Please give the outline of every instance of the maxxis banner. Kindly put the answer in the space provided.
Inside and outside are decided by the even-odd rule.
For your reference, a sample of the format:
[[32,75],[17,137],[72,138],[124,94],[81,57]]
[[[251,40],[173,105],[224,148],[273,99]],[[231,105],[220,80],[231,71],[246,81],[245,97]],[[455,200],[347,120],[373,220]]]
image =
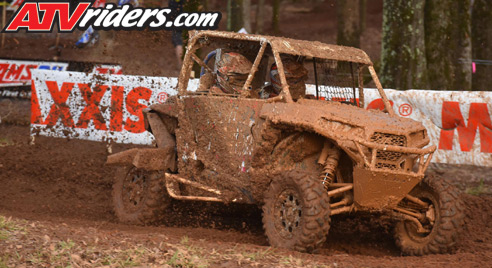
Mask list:
[[177,84],[177,78],[118,75],[89,74],[78,72],[58,72],[35,70],[33,74],[31,105],[31,135],[37,134],[54,137],[66,137],[97,141],[140,144],[152,144],[153,136],[144,129],[142,109],[156,103],[164,102],[169,96],[178,94],[175,88]]
[[[399,116],[409,118],[423,123],[426,128],[432,144],[438,146],[431,162],[455,164],[464,164],[480,166],[492,166],[492,92],[448,91],[414,90],[400,91],[386,88],[385,92],[393,107],[394,112]],[[376,89],[365,89],[365,109],[377,109],[384,107]]]

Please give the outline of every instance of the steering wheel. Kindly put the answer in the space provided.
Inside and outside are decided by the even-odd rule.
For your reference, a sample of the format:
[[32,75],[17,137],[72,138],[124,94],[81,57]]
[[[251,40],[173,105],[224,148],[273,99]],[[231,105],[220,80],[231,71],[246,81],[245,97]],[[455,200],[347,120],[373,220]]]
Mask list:
[[[210,58],[211,60],[213,56],[214,58],[217,52],[218,51],[214,50],[212,51],[208,54],[207,55],[204,60],[204,63],[207,65],[210,60]],[[201,66],[200,77],[204,75],[206,72],[205,68]]]

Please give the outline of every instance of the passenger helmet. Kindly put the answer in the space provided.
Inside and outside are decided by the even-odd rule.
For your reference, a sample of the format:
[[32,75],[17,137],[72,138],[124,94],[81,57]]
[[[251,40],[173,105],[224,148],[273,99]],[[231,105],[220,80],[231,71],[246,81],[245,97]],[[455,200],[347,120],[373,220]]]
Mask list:
[[222,90],[226,93],[232,94],[240,92],[245,83],[250,72],[253,64],[244,56],[238,53],[234,52],[223,53],[220,60],[216,63],[217,69],[217,80]]

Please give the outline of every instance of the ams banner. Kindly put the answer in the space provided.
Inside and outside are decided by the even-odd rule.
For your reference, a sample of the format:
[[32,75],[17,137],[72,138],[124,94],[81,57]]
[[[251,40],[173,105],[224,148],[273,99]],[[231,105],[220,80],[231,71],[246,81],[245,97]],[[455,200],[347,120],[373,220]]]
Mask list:
[[54,62],[32,61],[14,60],[10,60],[0,59],[0,87],[8,87],[30,85],[31,81],[31,72],[36,69],[43,70],[48,70],[63,71],[67,70],[68,63]]
[[[177,94],[175,89],[177,78],[113,75],[100,75],[70,72],[58,72],[35,70],[33,74],[31,124],[31,133],[59,137],[71,137],[91,140],[141,144],[152,144],[152,136],[144,130],[141,109],[153,104],[165,101],[168,96]],[[456,164],[466,164],[482,166],[492,166],[492,92],[463,92],[415,90],[401,91],[389,89],[385,91],[396,114],[422,122],[427,129],[432,143],[438,147],[432,162]],[[365,109],[383,109],[383,104],[376,89],[365,89]],[[190,90],[196,89],[199,81],[195,80],[188,85]]]

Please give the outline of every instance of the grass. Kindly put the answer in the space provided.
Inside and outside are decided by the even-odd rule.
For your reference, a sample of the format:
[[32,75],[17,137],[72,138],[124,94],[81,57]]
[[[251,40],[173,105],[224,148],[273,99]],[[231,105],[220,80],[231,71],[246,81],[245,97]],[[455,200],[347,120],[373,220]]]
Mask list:
[[5,137],[1,137],[3,138],[0,138],[0,147],[12,146],[16,144],[10,139]]
[[174,251],[170,250],[172,253],[170,259],[165,263],[173,267],[194,268],[204,268],[210,266],[210,262],[207,257],[208,254],[204,253],[204,249],[199,247],[195,247],[187,236],[183,236],[180,241],[180,245],[178,245]]
[[75,243],[69,239],[66,241],[62,241],[58,242],[58,246],[57,244],[58,249],[62,252],[70,252],[70,251],[75,245]]
[[261,251],[242,253],[243,256],[252,261],[256,261],[260,260],[264,258],[268,255],[272,253],[271,247]]
[[478,196],[480,195],[489,193],[489,189],[484,185],[484,181],[485,180],[481,179],[479,185],[475,187],[470,187],[466,189],[466,193],[471,195]]
[[8,264],[9,256],[7,255],[2,255],[4,256],[0,256],[0,268],[8,268]]
[[5,240],[9,238],[12,232],[18,231],[25,232],[25,229],[19,225],[18,225],[13,221],[9,218],[3,217],[5,216],[0,216],[0,241]]
[[[283,256],[273,248],[265,247],[258,247],[252,248],[236,244],[225,247],[210,247],[208,242],[197,241],[187,236],[183,236],[172,241],[160,241],[156,243],[146,241],[141,244],[136,244],[125,235],[122,240],[118,239],[97,243],[99,236],[84,237],[82,241],[78,236],[60,236],[56,234],[57,226],[44,225],[43,223],[12,219],[0,216],[0,233],[5,240],[0,240],[0,268],[24,265],[35,267],[99,267],[103,266],[118,267],[144,267],[149,266],[161,267],[203,268],[234,264],[241,266],[259,266],[266,264],[271,267],[277,266],[284,267],[327,267],[315,262],[303,260],[300,256]],[[47,233],[51,236],[46,239]]]

